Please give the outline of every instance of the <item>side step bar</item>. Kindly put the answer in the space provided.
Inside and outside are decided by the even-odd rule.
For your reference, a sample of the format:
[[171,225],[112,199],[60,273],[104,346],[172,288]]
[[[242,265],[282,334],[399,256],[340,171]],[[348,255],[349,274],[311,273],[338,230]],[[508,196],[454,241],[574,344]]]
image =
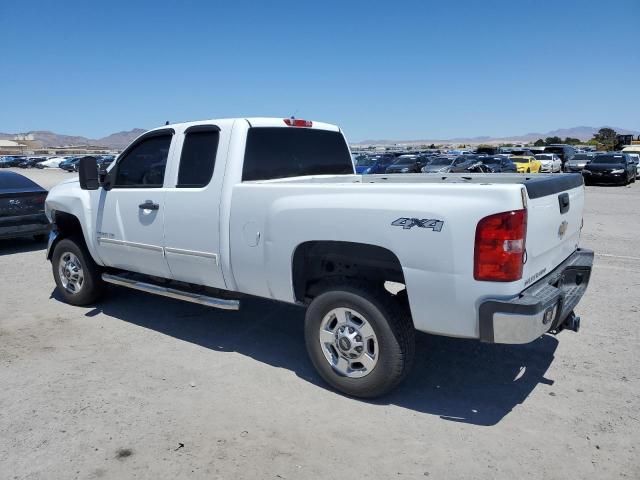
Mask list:
[[217,298],[204,295],[175,289],[152,284],[135,280],[121,276],[103,273],[102,278],[105,282],[149,293],[190,302],[220,309],[229,310],[239,310],[240,304],[239,300]]

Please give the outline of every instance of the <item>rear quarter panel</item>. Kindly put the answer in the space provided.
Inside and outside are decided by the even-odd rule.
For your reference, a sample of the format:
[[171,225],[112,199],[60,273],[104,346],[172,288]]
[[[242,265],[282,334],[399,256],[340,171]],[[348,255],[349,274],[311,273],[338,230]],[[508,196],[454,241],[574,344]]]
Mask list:
[[[230,221],[230,256],[233,274],[238,291],[288,302],[295,302],[292,283],[292,258],[297,246],[307,241],[332,240],[364,243],[386,248],[397,256],[402,266],[415,326],[419,330],[451,336],[478,337],[477,305],[484,297],[508,298],[518,293],[519,285],[476,282],[473,278],[473,261],[475,230],[479,218],[498,212],[522,208],[521,186],[512,184],[499,185],[467,184],[415,184],[313,183],[298,184],[249,182],[234,185]],[[439,219],[445,223],[440,232],[417,227],[407,229],[391,225],[397,218]]]

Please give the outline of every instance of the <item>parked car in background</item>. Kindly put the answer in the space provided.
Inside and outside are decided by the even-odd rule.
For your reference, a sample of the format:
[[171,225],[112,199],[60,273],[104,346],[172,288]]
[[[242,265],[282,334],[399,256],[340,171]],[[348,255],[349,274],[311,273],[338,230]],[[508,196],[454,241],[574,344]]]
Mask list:
[[420,170],[424,173],[447,173],[449,170],[455,159],[453,157],[443,156],[436,156],[429,159],[429,162]]
[[106,174],[107,168],[112,164],[115,159],[115,156],[103,156],[98,158],[97,159],[97,163],[100,174]]
[[515,152],[509,157],[511,161],[515,163],[518,173],[540,173],[541,169],[541,162],[532,155],[523,151],[522,152],[518,151],[520,152]]
[[551,173],[556,173],[562,171],[562,162],[560,158],[556,154],[550,153],[545,153],[543,154],[536,154],[535,159],[539,160],[541,164],[540,172]]
[[[383,154],[370,156],[366,162],[368,166],[362,167],[359,173],[364,174],[382,174],[386,173],[386,169],[397,159],[396,155],[392,154]],[[356,167],[356,171],[358,170]]]
[[596,155],[594,158],[583,170],[585,184],[606,183],[610,183],[624,185],[635,182],[637,173],[635,164],[628,154],[622,153],[608,153]]
[[479,161],[485,165],[490,168],[493,173],[517,173],[517,167],[508,157],[500,155],[495,155],[493,156],[488,156],[480,158]]
[[73,158],[66,160],[65,161],[60,163],[59,168],[69,172],[76,172],[77,170],[77,165],[81,157],[73,157]]
[[375,165],[376,161],[376,157],[365,155],[357,155],[353,160],[356,173],[361,174],[369,173],[369,171],[373,165]]
[[451,165],[448,170],[448,173],[469,173],[471,167],[480,162],[481,164],[481,159],[485,158],[485,155],[480,155],[473,154],[469,155],[463,155],[456,157]]
[[592,161],[595,156],[595,153],[577,153],[567,162],[566,162],[564,171],[569,172],[580,172],[584,169],[586,165]]
[[389,166],[387,168],[385,173],[389,174],[398,173],[419,173],[427,162],[426,157],[415,155],[401,155]]
[[636,176],[640,176],[640,154],[636,153],[627,153],[628,157],[633,161],[636,167]]
[[27,158],[20,162],[17,166],[20,168],[32,168],[36,167],[39,162],[42,162],[46,160],[46,157],[27,157]]
[[562,171],[567,171],[566,166],[567,162],[571,160],[576,153],[576,150],[573,146],[564,144],[553,144],[555,145],[546,146],[544,152],[545,153],[553,153],[559,156],[562,162]]
[[25,159],[27,157],[19,156],[5,156],[1,158],[0,159],[0,168],[4,168],[15,167]]
[[49,229],[49,222],[44,212],[45,200],[48,192],[31,180],[15,172],[5,171],[0,173],[0,238],[8,238],[32,236],[39,240],[44,240]]
[[65,162],[65,157],[52,157],[42,162],[40,162],[40,165],[44,168],[57,168],[64,160]]

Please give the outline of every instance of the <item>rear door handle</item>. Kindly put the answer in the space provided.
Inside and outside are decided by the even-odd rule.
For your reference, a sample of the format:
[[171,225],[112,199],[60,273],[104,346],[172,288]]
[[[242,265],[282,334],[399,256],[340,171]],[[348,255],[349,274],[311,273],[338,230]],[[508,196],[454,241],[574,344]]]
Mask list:
[[159,210],[159,204],[155,203],[150,200],[148,200],[143,203],[139,205],[139,209],[148,210]]

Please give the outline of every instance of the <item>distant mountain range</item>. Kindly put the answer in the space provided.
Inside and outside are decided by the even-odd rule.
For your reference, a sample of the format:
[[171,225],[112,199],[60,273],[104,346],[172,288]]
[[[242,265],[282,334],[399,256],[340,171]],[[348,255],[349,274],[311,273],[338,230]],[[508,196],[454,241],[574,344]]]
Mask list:
[[[563,139],[567,137],[576,138],[586,141],[592,138],[595,133],[602,127],[598,127],[578,126],[580,127],[565,128],[553,130],[545,133],[529,133],[517,136],[499,137],[484,136],[470,137],[458,137],[446,139],[431,138],[427,138],[419,140],[365,140],[354,144],[357,145],[373,145],[396,144],[429,144],[433,143],[438,144],[449,143],[470,144],[493,143],[523,143],[530,142],[540,139],[557,136]],[[640,131],[614,127],[610,127],[620,134],[631,134],[635,136],[640,135]]]
[[[563,138],[570,137],[586,141],[592,138],[601,127],[578,126],[578,127],[557,129],[544,133],[528,133],[524,135],[503,137],[480,136],[474,137],[458,137],[446,139],[431,138],[427,137],[419,140],[364,140],[353,145],[379,145],[402,144],[448,144],[452,143],[461,144],[502,143],[524,143],[555,136]],[[138,128],[127,131],[117,132],[102,138],[92,139],[81,136],[63,135],[48,131],[37,131],[25,132],[18,134],[0,133],[0,139],[12,140],[18,135],[31,135],[35,144],[40,147],[50,147],[76,145],[93,145],[106,147],[119,150],[124,148],[134,139],[147,130]],[[611,127],[621,134],[627,134],[640,135],[640,131],[621,128]]]
[[17,136],[21,136],[30,135],[33,139],[33,143],[40,147],[76,146],[87,145],[102,146],[117,150],[122,149],[128,145],[134,139],[146,131],[145,129],[135,128],[131,130],[118,132],[99,139],[92,139],[81,136],[63,135],[48,131],[33,131],[16,134],[0,133],[0,139],[12,140]]

